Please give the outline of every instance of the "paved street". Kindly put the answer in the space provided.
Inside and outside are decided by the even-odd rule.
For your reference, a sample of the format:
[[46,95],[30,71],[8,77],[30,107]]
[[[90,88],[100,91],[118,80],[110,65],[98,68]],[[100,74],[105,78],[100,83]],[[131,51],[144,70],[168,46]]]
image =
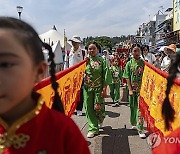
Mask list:
[[[150,150],[146,141],[146,139],[140,139],[138,135],[136,130],[131,130],[131,126],[129,120],[130,111],[129,108],[129,104],[126,102],[121,102],[121,103],[120,107],[112,107],[112,101],[109,97],[105,99],[106,103],[106,117],[101,130],[100,128],[100,135],[97,136],[91,139],[86,138],[87,132],[87,124],[84,113],[83,116],[79,116],[73,115],[73,117],[72,117],[80,129],[87,140],[92,154],[150,154]],[[121,97],[122,95],[122,89],[121,91]]]

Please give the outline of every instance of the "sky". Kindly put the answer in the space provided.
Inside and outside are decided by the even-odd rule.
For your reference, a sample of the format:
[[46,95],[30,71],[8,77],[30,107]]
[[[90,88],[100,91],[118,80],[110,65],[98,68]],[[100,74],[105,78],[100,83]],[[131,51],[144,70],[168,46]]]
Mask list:
[[[81,37],[94,36],[109,36],[111,37],[131,34],[134,35],[139,27],[142,23],[150,21],[157,12],[159,10],[164,11],[168,8],[172,6],[172,0],[0,0],[0,16],[9,16],[18,18],[16,6],[23,6],[23,11],[21,17],[22,19],[32,25],[39,34],[41,34],[48,31],[55,25],[58,31],[63,35],[65,28],[66,32],[66,36],[69,38],[76,34]],[[163,10],[161,6],[163,6]]]

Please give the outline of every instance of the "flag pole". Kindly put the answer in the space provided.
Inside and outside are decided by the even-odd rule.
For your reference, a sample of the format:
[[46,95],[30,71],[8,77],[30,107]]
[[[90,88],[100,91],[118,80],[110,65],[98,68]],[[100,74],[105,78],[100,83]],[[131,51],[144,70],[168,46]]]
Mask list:
[[69,69],[69,54],[67,54],[66,46],[67,43],[66,32],[64,28],[64,51],[65,55],[67,55],[67,66]]
[[65,29],[64,30],[64,50],[66,53],[66,45],[67,41]]

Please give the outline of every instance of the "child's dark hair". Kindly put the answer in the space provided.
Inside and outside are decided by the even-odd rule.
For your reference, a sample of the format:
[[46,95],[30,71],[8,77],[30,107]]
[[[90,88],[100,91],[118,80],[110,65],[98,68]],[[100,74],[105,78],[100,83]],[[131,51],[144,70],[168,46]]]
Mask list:
[[47,44],[42,42],[37,33],[30,25],[26,23],[21,20],[16,19],[11,17],[0,17],[0,26],[1,30],[2,28],[10,30],[12,30],[12,31],[15,36],[22,44],[26,50],[28,54],[32,57],[32,62],[33,60],[35,65],[36,65],[43,61],[44,61],[44,56],[42,51],[42,47],[46,48],[49,52],[50,70],[52,86],[53,88],[55,93],[54,100],[52,108],[62,112],[64,112],[64,109],[61,100],[57,91],[58,87],[58,83],[56,82],[55,71],[54,54],[52,51],[52,48]]
[[149,46],[147,45],[142,45],[142,51],[146,48],[148,51],[149,53]]
[[171,62],[171,66],[169,70],[169,76],[167,78],[167,88],[165,92],[166,94],[166,98],[164,100],[162,107],[162,114],[165,120],[165,126],[166,130],[169,130],[170,128],[170,123],[174,121],[174,116],[175,112],[173,108],[170,103],[169,96],[170,91],[175,79],[177,74],[179,71],[178,72],[178,67],[180,67],[180,53],[176,53],[173,58]]
[[133,49],[135,47],[139,47],[141,50],[141,45],[137,43],[135,43],[131,46],[130,51],[131,53]]
[[96,42],[94,41],[95,42],[90,42],[88,46],[91,44],[94,44],[97,48],[99,51],[100,53],[101,49],[100,45]]

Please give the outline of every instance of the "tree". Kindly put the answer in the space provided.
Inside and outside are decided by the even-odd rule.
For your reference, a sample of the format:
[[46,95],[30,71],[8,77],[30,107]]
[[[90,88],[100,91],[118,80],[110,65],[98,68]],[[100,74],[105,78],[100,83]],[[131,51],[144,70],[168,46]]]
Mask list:
[[82,40],[84,40],[84,42],[83,42],[85,46],[86,46],[93,42],[94,41],[98,43],[102,48],[107,49],[107,48],[111,49],[112,47],[112,42],[110,37],[104,36],[98,37],[94,37],[90,36],[92,37],[88,37]]
[[122,35],[119,37],[111,37],[113,38],[105,36],[95,37],[90,36],[86,38],[83,39],[83,43],[86,47],[87,46],[94,41],[96,41],[103,49],[107,49],[112,50],[112,48],[116,46],[116,44],[120,44],[120,42],[126,42],[124,41],[129,40],[131,35],[125,36],[126,35]]

